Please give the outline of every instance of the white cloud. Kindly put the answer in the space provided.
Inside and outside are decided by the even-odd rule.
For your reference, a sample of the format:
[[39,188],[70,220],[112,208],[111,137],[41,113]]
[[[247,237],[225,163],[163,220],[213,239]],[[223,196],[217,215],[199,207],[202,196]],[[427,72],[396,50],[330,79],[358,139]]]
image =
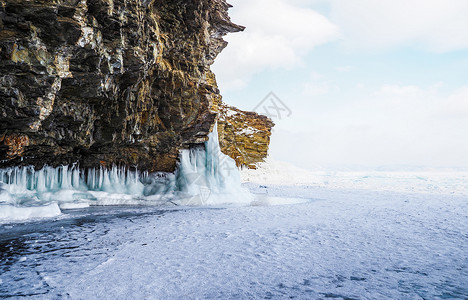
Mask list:
[[298,67],[302,58],[316,46],[338,39],[338,28],[325,17],[311,9],[292,4],[286,0],[245,0],[243,1],[231,1],[234,6],[230,13],[232,19],[236,23],[247,27],[244,32],[229,35],[226,39],[230,44],[220,55],[214,67],[220,86],[224,91],[245,86],[254,74],[270,69]]
[[432,51],[443,52],[468,48],[468,1],[464,0],[393,0],[389,1],[361,0],[346,1],[338,0],[330,0],[331,6],[331,19],[342,29],[346,45],[360,49],[382,49],[407,44],[420,44]]
[[[445,102],[439,104],[436,110],[436,115],[448,118],[459,119],[463,119],[468,120],[468,87],[462,87],[449,96]],[[468,129],[466,129],[467,133],[468,135]]]
[[[441,93],[441,89],[445,86],[439,83],[425,89],[417,86],[385,85],[378,92],[374,93],[365,105],[371,105],[378,112],[389,115],[392,118],[400,118],[404,117],[415,120],[426,125],[431,124],[433,125],[439,122],[454,121],[459,122],[455,119],[465,119],[468,129],[468,86],[464,86],[457,89],[448,94]],[[453,128],[453,131],[458,131],[458,128]]]
[[[272,153],[282,160],[307,163],[321,163],[331,165],[368,165],[372,166],[385,165],[457,166],[468,167],[468,142],[466,138],[468,131],[468,85],[448,92],[438,84],[428,87],[390,84],[371,91],[367,89],[352,97],[342,90],[343,97],[350,97],[338,105],[327,106],[323,103],[327,98],[315,102],[311,97],[309,101],[300,100],[301,107],[290,105],[295,113],[294,118],[278,125],[272,140]],[[290,144],[302,145],[291,149]],[[301,134],[292,135],[296,131]]]

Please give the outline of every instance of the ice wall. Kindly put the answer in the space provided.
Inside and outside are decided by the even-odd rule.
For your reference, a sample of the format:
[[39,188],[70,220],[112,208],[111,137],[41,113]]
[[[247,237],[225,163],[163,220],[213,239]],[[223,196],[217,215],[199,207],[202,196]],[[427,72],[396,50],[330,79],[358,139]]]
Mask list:
[[0,170],[0,201],[15,204],[16,206],[42,204],[53,201],[63,202],[93,200],[98,200],[95,196],[100,192],[108,194],[113,194],[132,195],[136,197],[144,196],[146,187],[144,182],[150,182],[148,174],[141,174],[137,171],[131,171],[125,168],[114,167],[109,169],[104,168],[83,170],[76,165],[72,166],[64,166],[56,168],[46,167],[40,170],[36,170],[32,167],[18,167]]
[[188,205],[215,205],[248,203],[252,200],[251,196],[246,190],[242,189],[239,171],[233,159],[223,154],[220,150],[216,125],[213,132],[209,134],[209,139],[204,145],[180,152],[179,166],[175,174],[163,173],[150,174],[115,166],[109,169],[104,168],[81,170],[78,165],[64,166],[56,168],[46,167],[40,170],[36,170],[32,167],[17,167],[0,170],[0,209],[4,212],[12,206],[17,208],[26,207],[42,207],[55,203],[62,207],[80,207],[88,205],[158,205],[165,204]]
[[180,164],[176,176],[176,190],[182,203],[199,205],[242,204],[248,203],[253,200],[251,194],[241,187],[241,181],[239,171],[234,160],[221,152],[218,137],[217,124],[215,124],[213,132],[209,134],[209,139],[203,147],[186,150],[182,150],[180,156]]

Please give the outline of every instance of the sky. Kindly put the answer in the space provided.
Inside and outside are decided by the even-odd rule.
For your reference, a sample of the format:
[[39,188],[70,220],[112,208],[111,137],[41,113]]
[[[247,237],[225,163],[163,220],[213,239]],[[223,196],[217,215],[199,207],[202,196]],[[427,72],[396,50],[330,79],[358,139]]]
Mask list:
[[[228,46],[219,56],[213,68],[225,102],[245,110],[254,110],[262,114],[270,115],[276,124],[271,141],[270,156],[276,160],[286,161],[309,169],[329,167],[374,168],[384,166],[393,167],[435,167],[468,168],[468,17],[468,0],[398,0],[386,1],[364,0],[229,0],[233,7],[230,12],[233,22],[247,27],[245,32],[227,35]],[[272,91],[277,98],[266,98]],[[271,110],[274,102],[280,111]]]

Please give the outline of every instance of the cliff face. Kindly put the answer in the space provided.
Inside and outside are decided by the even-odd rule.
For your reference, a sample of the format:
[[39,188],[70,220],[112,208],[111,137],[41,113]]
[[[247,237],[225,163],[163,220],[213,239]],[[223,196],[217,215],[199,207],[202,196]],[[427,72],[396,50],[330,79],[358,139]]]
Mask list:
[[16,165],[54,166],[79,162],[82,167],[121,165],[131,166],[150,171],[174,171],[179,150],[205,141],[216,117],[221,98],[210,65],[227,44],[222,38],[226,33],[240,31],[244,28],[231,23],[227,13],[229,6],[224,0],[45,0],[3,0],[0,6],[0,167]]
[[270,142],[270,138],[274,124],[271,119],[253,112],[242,111],[236,108],[221,103],[219,110],[218,128],[221,150],[224,153],[235,159],[237,166],[245,166],[251,169],[256,169],[256,164],[263,161],[267,155]]

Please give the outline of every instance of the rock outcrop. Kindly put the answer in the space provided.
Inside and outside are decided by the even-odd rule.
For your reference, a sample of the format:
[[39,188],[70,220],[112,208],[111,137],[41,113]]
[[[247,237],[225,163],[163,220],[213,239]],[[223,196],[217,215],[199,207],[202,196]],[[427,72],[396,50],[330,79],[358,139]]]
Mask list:
[[[174,171],[180,149],[204,142],[217,117],[218,107],[222,107],[220,94],[210,67],[216,57],[227,44],[222,37],[229,32],[242,31],[243,27],[233,24],[227,14],[229,5],[223,0],[3,0],[0,6],[0,168],[15,165],[54,166],[78,162],[84,168],[101,166],[122,165],[150,171]],[[225,119],[223,132],[226,138],[223,148],[241,164],[250,165],[266,153],[268,139],[262,137],[259,142],[248,142],[249,135],[233,136],[236,125],[243,130],[240,119]],[[245,113],[246,121],[257,125],[254,114]],[[264,118],[258,118],[258,124],[268,124]]]
[[237,166],[244,166],[252,169],[256,169],[256,163],[263,162],[267,155],[270,142],[270,138],[274,124],[268,117],[260,115],[254,112],[250,112],[242,111],[234,107],[223,104],[221,104],[219,108],[218,130],[219,134],[220,144],[222,152],[235,159]]

